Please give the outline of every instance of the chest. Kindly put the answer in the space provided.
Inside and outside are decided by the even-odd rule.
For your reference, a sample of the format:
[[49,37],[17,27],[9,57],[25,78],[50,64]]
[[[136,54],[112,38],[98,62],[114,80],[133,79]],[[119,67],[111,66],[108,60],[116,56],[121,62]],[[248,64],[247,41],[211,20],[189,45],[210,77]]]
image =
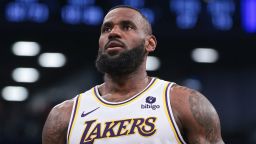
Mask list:
[[132,144],[130,143],[139,144],[158,144],[177,143],[177,137],[170,119],[168,112],[168,107],[166,104],[165,96],[166,92],[164,87],[159,87],[155,86],[156,89],[152,89],[148,91],[134,97],[123,102],[110,102],[98,96],[97,95],[97,91],[93,91],[92,95],[80,95],[77,106],[74,111],[74,120],[70,122],[70,126],[69,133],[67,138],[69,143],[92,144]]

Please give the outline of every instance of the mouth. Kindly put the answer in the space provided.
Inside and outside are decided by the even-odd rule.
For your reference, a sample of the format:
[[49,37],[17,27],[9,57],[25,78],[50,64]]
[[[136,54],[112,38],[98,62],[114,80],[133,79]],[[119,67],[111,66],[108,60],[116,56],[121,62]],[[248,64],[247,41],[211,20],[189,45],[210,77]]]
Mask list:
[[108,42],[106,46],[105,45],[105,49],[111,49],[120,48],[124,48],[124,44],[118,41],[113,41],[115,40]]
[[124,44],[118,41],[113,41],[115,40],[108,42],[105,47],[106,52],[112,55],[118,53],[124,49],[125,48]]

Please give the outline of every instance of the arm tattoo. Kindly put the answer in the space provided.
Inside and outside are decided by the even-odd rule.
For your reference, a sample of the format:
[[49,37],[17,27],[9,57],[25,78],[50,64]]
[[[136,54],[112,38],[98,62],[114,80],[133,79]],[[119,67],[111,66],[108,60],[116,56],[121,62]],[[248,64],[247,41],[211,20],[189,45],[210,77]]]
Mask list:
[[210,103],[204,96],[197,92],[192,90],[190,94],[189,99],[190,109],[192,113],[194,118],[197,122],[204,130],[204,132],[205,140],[211,143],[213,143],[218,142],[219,138],[220,128],[219,120],[216,112],[214,108]]

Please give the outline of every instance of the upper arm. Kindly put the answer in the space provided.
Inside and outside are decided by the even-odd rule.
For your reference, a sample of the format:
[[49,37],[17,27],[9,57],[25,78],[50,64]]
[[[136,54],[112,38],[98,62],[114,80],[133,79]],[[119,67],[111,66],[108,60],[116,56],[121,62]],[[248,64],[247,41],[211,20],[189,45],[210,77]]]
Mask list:
[[69,121],[72,109],[73,103],[73,101],[72,100],[68,100],[54,107],[49,114],[44,126],[42,134],[42,143],[45,144],[64,144],[66,140],[66,137],[68,126]]
[[211,103],[207,100],[207,98],[200,93],[194,90],[189,89],[185,87],[177,86],[175,86],[172,93],[172,100],[173,100],[172,104],[174,108],[174,115],[176,112],[176,119],[178,116],[178,124],[182,130],[182,133],[186,136],[186,140],[190,143],[195,144],[220,144],[224,143],[221,136],[221,131],[219,118],[217,113],[215,109]]

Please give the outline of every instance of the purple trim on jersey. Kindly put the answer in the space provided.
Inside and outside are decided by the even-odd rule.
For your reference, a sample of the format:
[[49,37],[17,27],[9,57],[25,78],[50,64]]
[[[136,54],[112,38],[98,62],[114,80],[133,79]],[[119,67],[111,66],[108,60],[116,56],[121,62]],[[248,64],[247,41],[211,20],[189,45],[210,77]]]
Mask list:
[[152,78],[152,79],[149,85],[142,91],[136,95],[131,99],[129,101],[125,101],[121,103],[119,103],[113,104],[104,102],[101,98],[98,97],[102,97],[97,93],[97,87],[94,87],[94,92],[97,98],[103,103],[107,105],[120,105],[131,101],[136,98],[150,88],[155,82],[157,78]]
[[67,143],[68,144],[70,136],[71,129],[73,124],[76,112],[79,98],[80,95],[78,95],[76,101],[76,103],[74,111],[72,116],[72,120],[70,125],[69,128],[68,136]]
[[168,102],[171,102],[169,101],[168,100],[168,93],[169,91],[168,90],[171,84],[170,82],[166,88],[165,92],[166,102],[166,106],[168,113],[169,117],[174,128],[176,134],[179,140],[182,144],[184,144],[180,137],[180,136],[176,127],[172,118],[171,113],[169,109],[169,107]]

